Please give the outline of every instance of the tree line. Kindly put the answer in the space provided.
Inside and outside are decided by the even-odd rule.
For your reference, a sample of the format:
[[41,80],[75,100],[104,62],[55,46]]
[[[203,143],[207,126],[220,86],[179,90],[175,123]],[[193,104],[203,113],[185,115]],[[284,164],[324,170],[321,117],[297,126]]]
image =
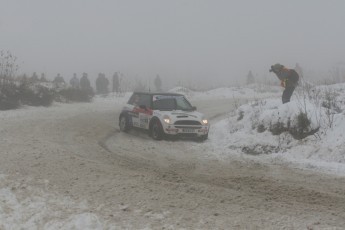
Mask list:
[[[40,74],[40,76],[35,72],[29,77],[25,74],[16,77],[16,73],[19,67],[17,64],[17,58],[8,51],[0,51],[0,110],[14,109],[20,107],[21,105],[42,106],[47,106],[51,105],[53,101],[62,102],[90,102],[95,94],[103,95],[107,95],[112,92],[119,96],[124,91],[122,85],[122,76],[119,72],[115,72],[110,80],[106,76],[104,73],[99,73],[95,81],[95,90],[92,86],[87,73],[83,73],[79,79],[76,73],[74,73],[72,78],[67,83],[63,76],[59,73],[55,76],[53,80],[48,80],[44,73]],[[143,91],[147,91],[147,86],[140,81],[142,80],[137,80],[133,90]],[[156,91],[162,91],[162,82],[159,75],[157,75],[154,81]]]

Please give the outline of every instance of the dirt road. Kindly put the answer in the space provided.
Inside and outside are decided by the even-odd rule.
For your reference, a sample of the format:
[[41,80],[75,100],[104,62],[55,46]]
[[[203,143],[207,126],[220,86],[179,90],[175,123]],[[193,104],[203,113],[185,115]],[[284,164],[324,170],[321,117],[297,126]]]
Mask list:
[[[345,178],[284,167],[280,165],[265,165],[237,157],[219,160],[212,153],[209,143],[213,138],[203,143],[185,140],[165,141],[153,141],[145,133],[133,131],[127,134],[119,132],[117,122],[120,106],[99,107],[95,103],[82,105],[77,108],[73,105],[20,112],[13,116],[8,116],[0,121],[1,172],[9,177],[1,184],[11,186],[18,197],[24,199],[33,195],[38,190],[29,190],[24,187],[33,187],[60,199],[69,199],[80,206],[58,205],[47,202],[55,212],[37,223],[38,228],[44,228],[51,218],[67,219],[70,215],[83,212],[92,213],[104,229],[300,229],[345,229]],[[195,105],[215,122],[225,116],[234,106],[234,101],[225,99],[221,101],[194,101]]]

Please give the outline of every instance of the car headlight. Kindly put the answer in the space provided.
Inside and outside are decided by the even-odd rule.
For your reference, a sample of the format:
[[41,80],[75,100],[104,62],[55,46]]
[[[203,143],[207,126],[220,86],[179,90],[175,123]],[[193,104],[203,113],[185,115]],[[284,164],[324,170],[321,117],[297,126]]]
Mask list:
[[208,120],[206,119],[202,119],[202,123],[205,125],[208,124]]
[[165,115],[163,118],[164,122],[168,124],[171,124],[171,120],[169,116]]

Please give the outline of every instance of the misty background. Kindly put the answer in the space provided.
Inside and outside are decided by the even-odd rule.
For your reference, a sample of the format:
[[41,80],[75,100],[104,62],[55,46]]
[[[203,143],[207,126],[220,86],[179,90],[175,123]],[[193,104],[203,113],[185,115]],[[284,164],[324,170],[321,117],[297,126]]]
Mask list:
[[165,88],[180,84],[207,86],[211,87],[236,85],[245,83],[247,74],[251,70],[257,79],[275,79],[274,75],[268,72],[271,65],[278,62],[290,68],[294,68],[297,62],[301,65],[306,76],[310,78],[330,78],[336,69],[345,67],[345,0],[292,0],[288,1],[274,0],[251,1],[215,0],[104,0],[100,1],[84,0],[0,0],[0,50],[10,50],[18,59],[19,69],[17,73],[31,76],[33,72],[44,73],[50,81],[59,73],[68,81],[76,72],[79,79],[84,71],[93,82],[101,71],[110,79],[115,72],[121,73],[123,78],[142,80],[145,84],[152,85],[155,77],[159,75]]

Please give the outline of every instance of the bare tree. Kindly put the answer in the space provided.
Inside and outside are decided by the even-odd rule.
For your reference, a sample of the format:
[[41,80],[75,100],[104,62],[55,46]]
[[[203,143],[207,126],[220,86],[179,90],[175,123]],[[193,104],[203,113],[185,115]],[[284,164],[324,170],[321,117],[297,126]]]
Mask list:
[[17,59],[10,51],[5,51],[1,50],[0,53],[0,85],[3,84],[5,84],[10,81],[13,81],[14,76],[19,67],[18,66],[16,63]]
[[112,81],[113,85],[112,90],[113,94],[115,91],[117,95],[118,94],[120,90],[120,81],[118,73],[116,73],[118,72],[114,73],[113,78],[113,83]]
[[161,79],[159,75],[157,75],[154,81],[155,87],[157,91],[161,91],[162,89],[162,83]]

